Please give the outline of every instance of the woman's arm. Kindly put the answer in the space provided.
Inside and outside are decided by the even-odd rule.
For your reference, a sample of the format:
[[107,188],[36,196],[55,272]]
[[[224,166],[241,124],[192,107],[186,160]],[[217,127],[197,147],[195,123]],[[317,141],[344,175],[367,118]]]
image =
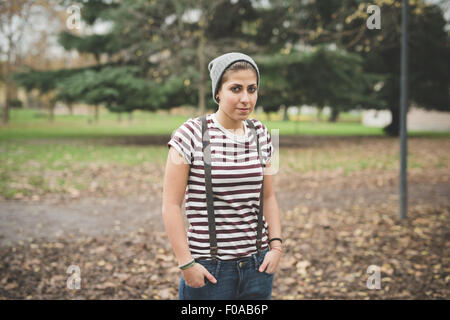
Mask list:
[[[273,186],[272,175],[268,174],[269,175],[264,175],[264,198],[263,213],[266,221],[268,225],[268,229],[269,239],[274,238],[282,238],[281,229],[281,224],[280,219],[279,210]],[[271,274],[275,272],[278,266],[281,256],[281,251],[273,249],[269,251],[266,255],[262,264],[259,269],[260,272],[265,271]],[[280,241],[276,240],[270,243],[272,248],[276,246],[281,247]],[[266,168],[270,168],[270,162],[266,164]]]
[[[275,194],[274,190],[273,185],[272,175],[264,175],[264,200],[263,210],[264,216],[268,226],[269,239],[274,238],[282,238],[281,231],[281,225],[278,205]],[[281,244],[277,239],[270,244]],[[271,166],[270,161],[266,166],[267,170]],[[271,170],[268,171],[271,172]]]
[[167,234],[173,248],[176,257],[180,266],[192,260],[192,258],[186,238],[186,232],[181,210],[189,173],[189,165],[183,157],[172,147],[169,150],[165,171],[163,191],[162,214]]
[[[189,174],[189,165],[183,157],[172,147],[169,150],[164,179],[163,194],[162,215],[167,233],[179,265],[183,265],[193,260],[187,241],[185,228],[183,218],[181,213],[181,209]],[[200,264],[195,263],[193,267],[183,270],[183,276],[186,283],[192,287],[199,287],[204,285],[204,276],[213,283],[217,282],[215,278]]]

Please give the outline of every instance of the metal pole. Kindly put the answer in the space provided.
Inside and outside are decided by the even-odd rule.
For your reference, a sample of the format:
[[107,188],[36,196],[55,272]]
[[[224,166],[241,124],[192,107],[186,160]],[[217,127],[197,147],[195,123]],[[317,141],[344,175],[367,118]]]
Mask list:
[[401,88],[400,107],[400,150],[401,154],[400,167],[400,198],[399,196],[400,204],[400,220],[406,219],[407,215],[407,124],[406,120],[407,116],[408,92],[408,32],[408,5],[409,0],[403,0],[402,13],[402,26],[401,49],[401,77],[400,84]]

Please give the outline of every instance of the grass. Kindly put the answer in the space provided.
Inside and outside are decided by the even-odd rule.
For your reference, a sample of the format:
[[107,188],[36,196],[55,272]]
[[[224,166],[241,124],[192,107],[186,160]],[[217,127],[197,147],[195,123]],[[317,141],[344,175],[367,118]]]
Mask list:
[[[190,117],[177,116],[160,113],[135,112],[131,123],[125,115],[121,123],[117,123],[117,115],[109,113],[101,114],[99,124],[89,124],[86,116],[55,116],[54,123],[49,123],[45,114],[40,111],[13,109],[11,113],[11,123],[0,129],[0,196],[7,199],[15,198],[18,194],[22,197],[52,193],[64,193],[89,189],[93,181],[103,187],[117,181],[116,174],[127,176],[132,172],[133,178],[125,178],[124,185],[132,185],[141,178],[145,183],[153,180],[155,176],[154,165],[163,169],[168,150],[166,146],[119,145],[100,143],[98,138],[112,137],[124,135],[149,135],[153,134],[168,135]],[[281,167],[299,172],[340,171],[346,174],[356,171],[376,169],[387,170],[398,170],[399,160],[397,140],[387,139],[376,145],[349,145],[298,149],[280,148],[279,153],[279,162]],[[383,136],[381,129],[363,127],[352,114],[344,114],[341,119],[346,120],[335,123],[309,121],[283,122],[273,114],[270,121],[263,116],[260,118],[269,129],[278,129],[281,135],[368,135]],[[408,168],[448,168],[450,161],[448,154],[449,133],[410,133],[410,137],[419,135],[427,139],[411,140],[408,150]],[[442,140],[428,139],[442,136]]]
[[[156,113],[137,111],[133,112],[133,120],[129,121],[127,116],[123,116],[121,123],[117,122],[117,115],[106,111],[101,112],[99,123],[93,124],[88,122],[89,116],[83,115],[56,115],[53,122],[48,121],[46,113],[40,110],[22,109],[11,109],[11,122],[0,130],[0,142],[14,139],[57,138],[86,139],[129,135],[169,135],[190,117],[189,116],[171,115],[163,113]],[[280,116],[275,113],[270,115],[270,121],[267,115],[263,114],[259,116],[252,113],[251,117],[260,119],[270,130],[278,129],[280,135],[352,136],[384,136],[382,129],[363,126],[359,121],[359,117],[346,112],[339,116],[341,120],[335,123],[328,123],[323,117],[321,122],[316,122],[314,117],[309,118],[302,116],[299,121],[282,121]],[[450,132],[409,132],[409,136],[444,137],[450,137]]]
[[367,127],[355,122],[338,122],[333,124],[326,122],[295,122],[273,121],[266,121],[262,120],[269,130],[279,129],[279,135],[303,135],[326,136],[336,136],[369,135],[382,136],[384,134],[381,128],[373,128]]
[[112,175],[119,174],[127,175],[130,171],[142,169],[148,164],[159,164],[161,167],[167,158],[167,148],[163,146],[126,146],[92,145],[84,143],[69,143],[71,144],[44,142],[35,143],[31,140],[25,140],[21,142],[5,141],[0,144],[0,195],[6,199],[11,199],[18,195],[28,197],[50,193],[67,193],[76,190],[80,191],[89,189],[92,181],[96,181],[96,176],[101,175],[99,185],[103,185],[115,179]]
[[67,168],[71,164],[76,163],[80,166],[87,166],[92,163],[99,164],[108,164],[113,163],[129,165],[136,165],[148,162],[160,162],[166,159],[168,149],[164,146],[140,146],[92,145],[79,143],[63,144],[46,143],[46,142],[36,144],[29,141],[25,141],[20,144],[9,142],[5,142],[0,145],[0,162],[3,168],[6,167],[12,169],[21,164],[27,164],[31,170],[37,164],[36,170],[42,166],[44,166],[49,169],[53,169],[57,170]]
[[[43,141],[24,140],[20,143],[9,141],[0,142],[0,197],[8,199],[38,195],[67,193],[89,190],[92,183],[98,184],[104,190],[113,185],[119,188],[134,186],[139,186],[142,182],[157,183],[161,177],[161,171],[167,158],[167,148],[162,146],[91,145],[86,143],[72,143],[68,144]],[[279,149],[279,161],[280,171],[304,173],[334,172],[345,175],[367,170],[386,171],[398,170],[399,164],[398,143],[390,139],[373,144],[349,144],[331,145],[327,147],[319,146],[298,149],[284,148]],[[450,168],[450,159],[448,151],[450,147],[450,140],[446,139],[442,141],[425,139],[411,140],[408,151],[408,168],[431,169],[429,168],[446,169]],[[147,186],[142,190],[149,190]]]
[[344,174],[348,174],[352,172],[370,169],[395,169],[397,157],[389,152],[380,153],[376,156],[373,155],[369,156],[370,152],[369,148],[363,149],[349,146],[345,148],[309,148],[300,152],[294,149],[280,150],[280,162],[282,162],[291,169],[297,172],[305,173],[309,172],[330,171],[341,170]]
[[126,135],[165,135],[169,134],[186,120],[186,117],[178,116],[171,116],[163,114],[144,112],[135,112],[131,123],[125,115],[120,123],[117,120],[117,115],[111,113],[101,114],[99,123],[95,124],[88,122],[89,117],[82,115],[56,115],[53,122],[49,122],[45,113],[35,110],[21,110],[13,109],[11,113],[11,120],[9,124],[0,131],[0,141],[15,139],[54,138],[79,138],[84,139]]

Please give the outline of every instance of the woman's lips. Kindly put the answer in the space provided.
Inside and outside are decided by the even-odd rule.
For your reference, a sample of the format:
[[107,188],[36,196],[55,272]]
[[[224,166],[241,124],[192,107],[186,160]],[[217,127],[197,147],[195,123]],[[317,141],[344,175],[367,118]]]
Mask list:
[[250,110],[248,109],[242,108],[238,108],[239,111],[243,112],[247,112]]

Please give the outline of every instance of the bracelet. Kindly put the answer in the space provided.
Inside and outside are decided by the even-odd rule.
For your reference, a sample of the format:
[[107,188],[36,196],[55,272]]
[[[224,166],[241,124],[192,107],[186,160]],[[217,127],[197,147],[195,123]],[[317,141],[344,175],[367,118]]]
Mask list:
[[269,244],[273,241],[277,240],[281,242],[282,243],[283,242],[281,238],[273,238],[268,241]]
[[195,259],[191,260],[193,261],[188,262],[188,263],[178,267],[180,268],[178,269],[185,270],[195,265],[196,261],[195,263]]

